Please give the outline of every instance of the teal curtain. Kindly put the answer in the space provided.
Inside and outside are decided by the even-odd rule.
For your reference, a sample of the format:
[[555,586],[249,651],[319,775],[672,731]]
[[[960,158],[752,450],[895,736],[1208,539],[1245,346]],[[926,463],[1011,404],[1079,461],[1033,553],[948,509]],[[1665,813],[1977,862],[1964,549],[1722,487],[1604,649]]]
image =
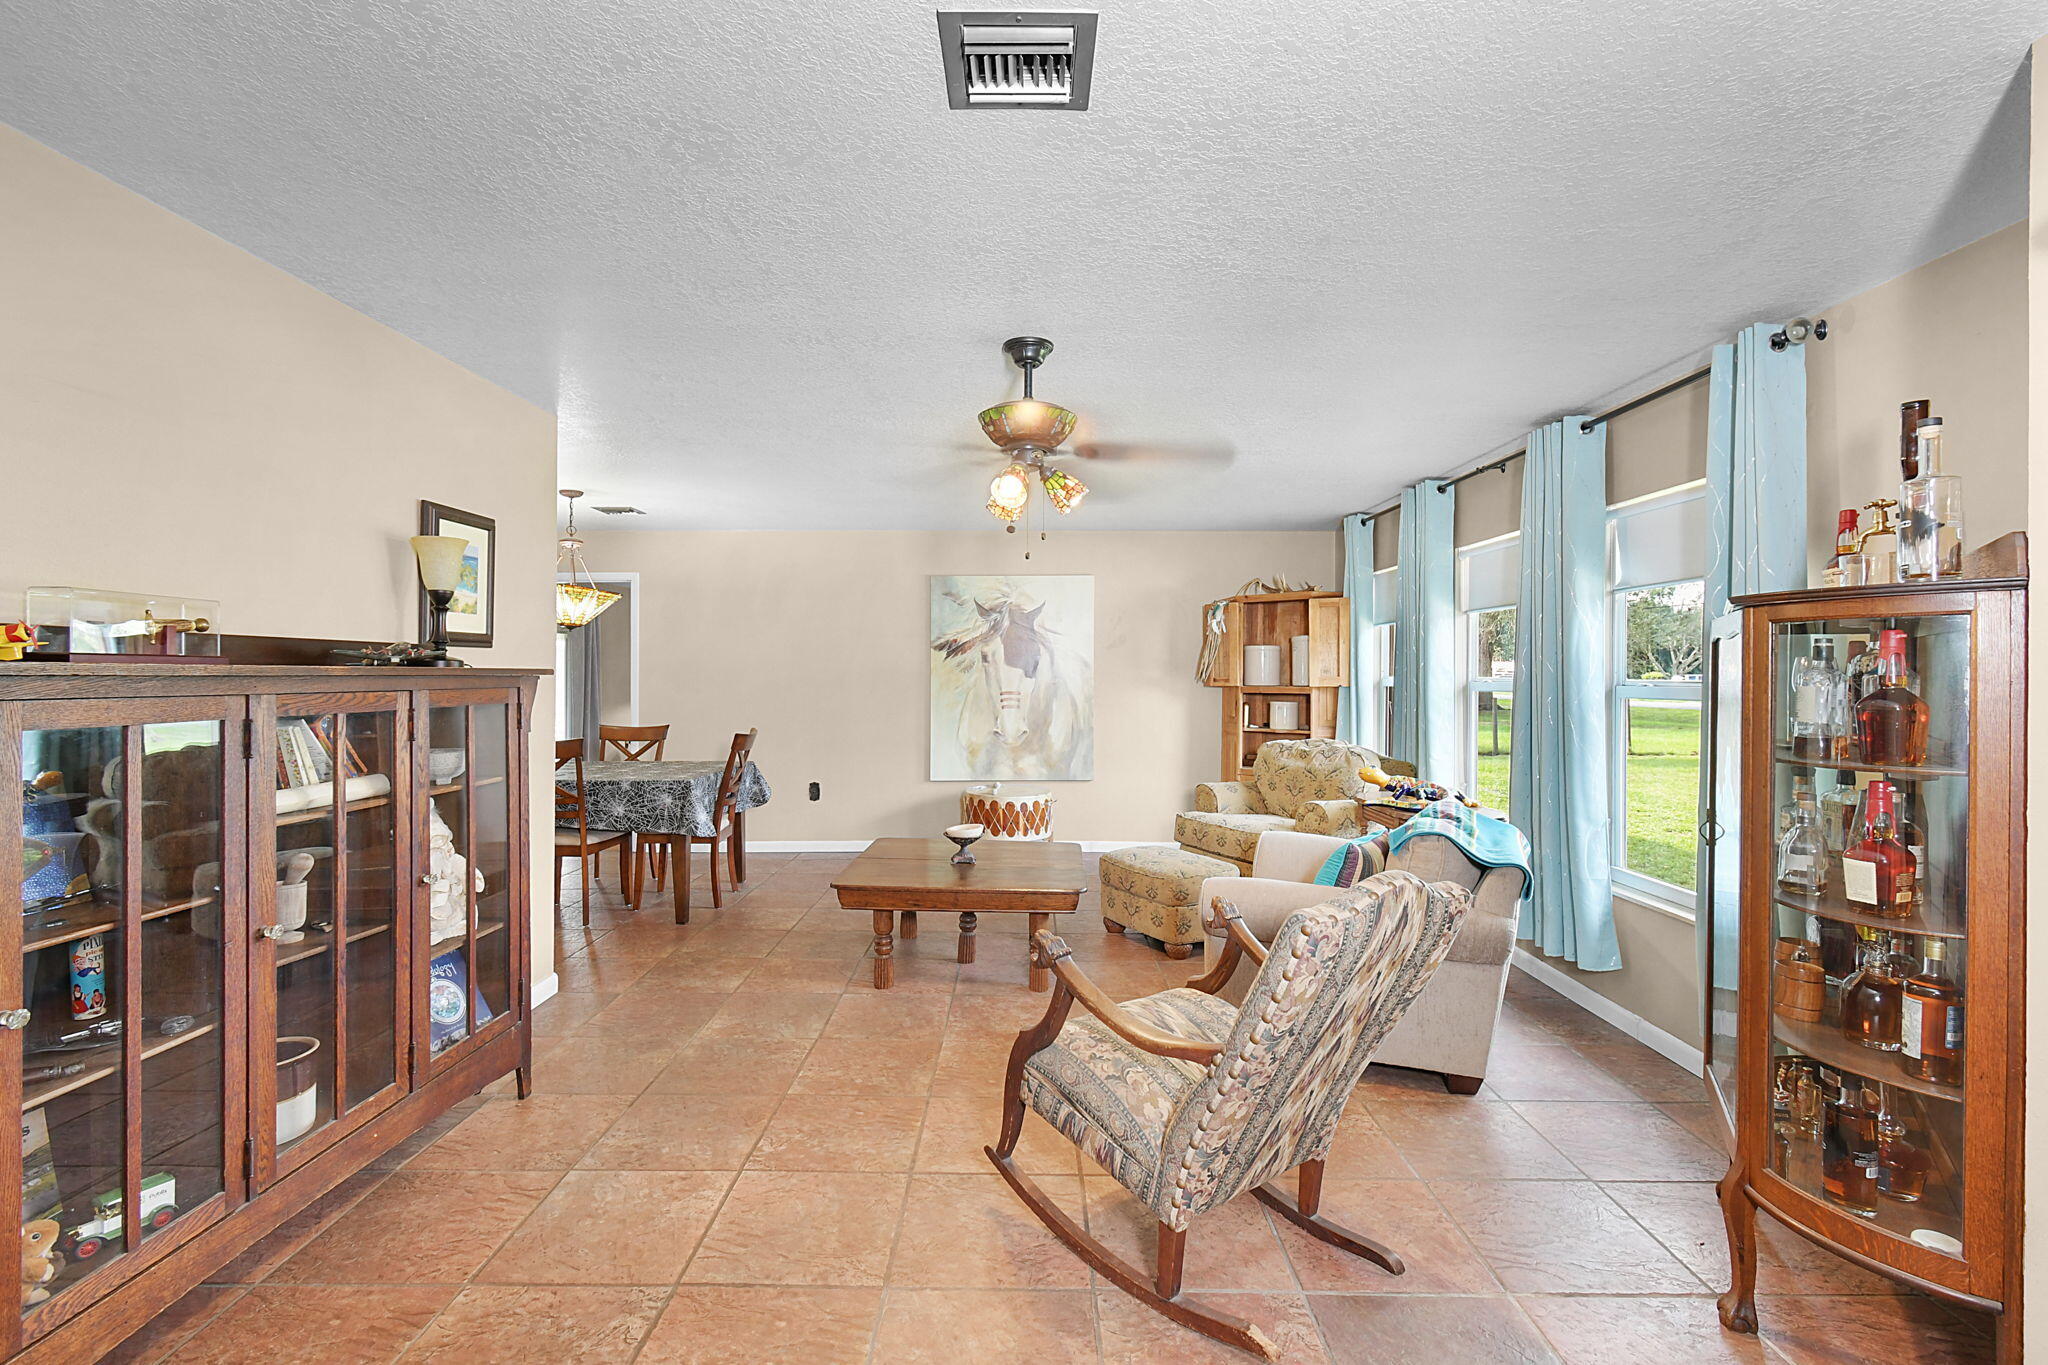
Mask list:
[[1733,343],[1715,346],[1711,361],[1707,471],[1709,560],[1703,616],[1708,623],[1729,609],[1729,598],[1748,593],[1803,587],[1807,580],[1806,547],[1806,383],[1803,346],[1772,352],[1767,339],[1778,327],[1760,322],[1739,334]]
[[1377,733],[1378,680],[1373,662],[1373,632],[1376,626],[1373,571],[1375,518],[1362,514],[1347,515],[1342,522],[1343,590],[1347,598],[1350,617],[1349,685],[1339,690],[1336,738],[1343,742],[1366,745],[1378,751],[1385,742]]
[[1421,779],[1454,783],[1460,767],[1461,686],[1457,668],[1454,534],[1455,490],[1440,480],[1426,480],[1405,490],[1401,500],[1395,656],[1394,733],[1386,743],[1389,756],[1413,762]]
[[1511,764],[1511,819],[1530,839],[1534,874],[1532,895],[1518,932],[1550,957],[1565,959],[1588,971],[1616,970],[1622,965],[1614,926],[1611,881],[1611,847],[1605,426],[1584,433],[1576,415],[1531,432],[1525,460],[1520,534],[1521,570]]

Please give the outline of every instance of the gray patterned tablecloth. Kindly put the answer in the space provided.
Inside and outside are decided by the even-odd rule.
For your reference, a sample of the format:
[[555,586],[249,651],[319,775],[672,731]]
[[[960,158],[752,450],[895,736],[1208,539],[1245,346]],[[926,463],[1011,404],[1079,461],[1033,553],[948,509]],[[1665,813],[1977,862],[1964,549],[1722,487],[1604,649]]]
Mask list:
[[[583,765],[589,829],[658,833],[686,833],[705,838],[713,835],[712,810],[726,761],[716,760],[636,761],[617,760],[589,762]],[[769,786],[753,762],[746,763],[737,788],[737,809],[744,811],[764,804],[772,797]]]

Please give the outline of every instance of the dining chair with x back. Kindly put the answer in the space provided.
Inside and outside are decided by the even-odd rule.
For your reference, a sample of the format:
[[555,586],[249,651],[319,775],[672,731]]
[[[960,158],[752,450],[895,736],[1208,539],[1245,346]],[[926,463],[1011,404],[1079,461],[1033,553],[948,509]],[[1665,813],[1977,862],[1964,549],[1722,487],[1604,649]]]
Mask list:
[[[670,727],[666,724],[649,725],[599,724],[599,760],[646,761],[661,761]],[[664,887],[667,875],[667,855],[665,850],[654,856],[653,879],[657,892]],[[638,839],[629,833],[627,859],[638,863]]]
[[644,881],[650,859],[656,850],[673,851],[676,862],[674,881],[677,923],[687,923],[690,904],[690,859],[695,842],[708,845],[709,879],[714,908],[723,905],[718,873],[718,848],[725,846],[727,874],[733,890],[737,891],[745,879],[744,825],[738,802],[740,785],[747,769],[758,729],[733,736],[710,813],[710,836],[681,833],[643,833],[637,837],[642,854],[636,861],[636,881]]
[[582,739],[556,740],[555,781],[555,841],[556,905],[560,906],[562,865],[568,858],[578,859],[582,885],[582,916],[584,925],[589,926],[593,860],[606,849],[618,849],[621,889],[629,909],[637,907],[638,894],[637,879],[633,874],[629,835],[624,832],[592,830],[588,827],[588,808],[584,775],[584,743]]

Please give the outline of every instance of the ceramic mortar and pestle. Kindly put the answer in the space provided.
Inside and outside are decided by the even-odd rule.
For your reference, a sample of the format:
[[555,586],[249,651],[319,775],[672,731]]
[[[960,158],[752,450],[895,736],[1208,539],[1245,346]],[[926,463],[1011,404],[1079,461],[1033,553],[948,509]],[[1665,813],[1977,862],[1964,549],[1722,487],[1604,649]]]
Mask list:
[[296,851],[279,859],[279,879],[276,886],[276,923],[284,932],[275,940],[280,943],[298,942],[304,938],[303,930],[308,918],[308,888],[306,880],[315,863],[314,854],[304,851]]

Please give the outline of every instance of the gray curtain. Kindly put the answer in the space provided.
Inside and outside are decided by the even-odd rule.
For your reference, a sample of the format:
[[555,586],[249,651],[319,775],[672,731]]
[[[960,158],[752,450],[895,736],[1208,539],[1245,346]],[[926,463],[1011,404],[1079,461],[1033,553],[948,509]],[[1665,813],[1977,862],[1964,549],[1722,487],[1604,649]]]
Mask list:
[[568,722],[573,732],[568,738],[585,738],[585,758],[593,761],[600,757],[599,732],[602,699],[601,664],[603,637],[601,625],[613,612],[608,611],[591,624],[571,630],[567,641],[568,687]]

